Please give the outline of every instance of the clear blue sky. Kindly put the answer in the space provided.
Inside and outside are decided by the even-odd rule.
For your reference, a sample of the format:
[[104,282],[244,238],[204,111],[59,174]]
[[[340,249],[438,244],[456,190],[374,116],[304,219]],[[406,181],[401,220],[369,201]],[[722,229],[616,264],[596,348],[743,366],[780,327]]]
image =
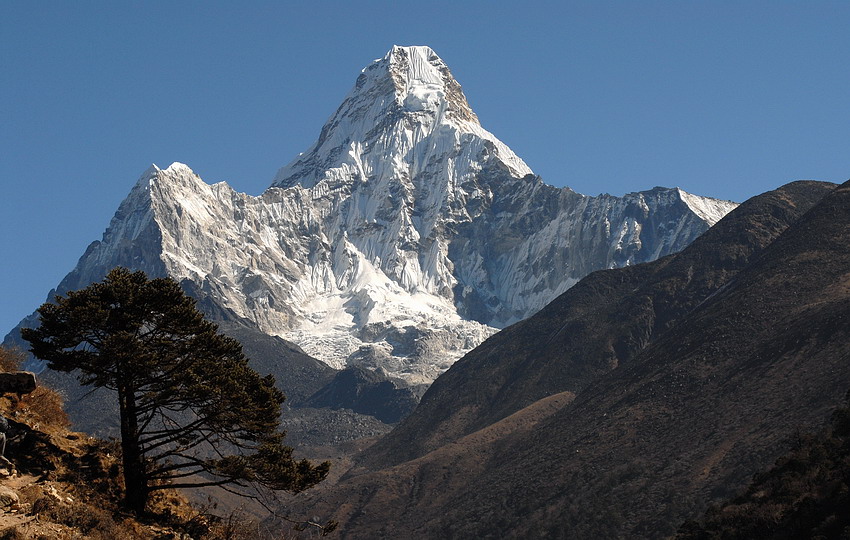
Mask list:
[[78,260],[89,243],[100,238],[117,206],[150,163],[186,162],[208,182],[226,181],[239,190],[258,195],[269,185],[276,170],[310,145],[354,82],[360,69],[395,45],[429,44],[449,65],[485,127],[509,145],[547,182],[589,194],[621,194],[662,185],[739,201],[792,180],[806,178],[841,182],[850,177],[850,2],[715,1],[533,2],[215,2],[79,2],[0,0],[0,249],[0,337],[38,306]]

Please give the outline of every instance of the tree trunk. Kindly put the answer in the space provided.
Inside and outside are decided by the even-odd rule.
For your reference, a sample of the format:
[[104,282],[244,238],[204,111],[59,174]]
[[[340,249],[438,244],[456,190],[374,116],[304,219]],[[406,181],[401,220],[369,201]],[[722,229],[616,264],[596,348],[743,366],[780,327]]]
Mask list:
[[137,513],[144,511],[147,503],[149,494],[146,475],[139,442],[138,422],[136,412],[135,392],[132,385],[121,385],[118,390],[119,396],[121,428],[121,440],[124,482],[125,486],[125,505],[131,510]]

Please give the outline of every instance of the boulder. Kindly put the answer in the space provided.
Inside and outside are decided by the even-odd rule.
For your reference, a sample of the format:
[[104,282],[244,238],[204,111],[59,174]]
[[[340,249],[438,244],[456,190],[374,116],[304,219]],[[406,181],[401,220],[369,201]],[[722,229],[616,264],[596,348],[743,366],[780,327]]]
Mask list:
[[16,372],[4,372],[0,373],[0,394],[10,393],[21,394],[31,393],[37,386],[36,377],[34,373],[26,371],[20,371]]
[[17,507],[19,503],[19,497],[17,493],[6,487],[0,486],[0,508],[6,509],[12,507]]

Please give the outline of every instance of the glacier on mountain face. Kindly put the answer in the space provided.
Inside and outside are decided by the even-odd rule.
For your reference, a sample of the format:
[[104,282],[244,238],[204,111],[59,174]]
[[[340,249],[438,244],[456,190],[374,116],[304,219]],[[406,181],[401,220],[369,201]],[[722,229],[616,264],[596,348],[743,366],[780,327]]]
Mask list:
[[429,47],[395,47],[385,56],[363,70],[354,87],[323,128],[315,144],[278,172],[271,187],[258,197],[237,193],[225,183],[207,185],[184,164],[148,168],[119,208],[101,242],[94,242],[59,287],[59,293],[88,285],[116,265],[142,269],[153,275],[167,275],[191,285],[192,291],[217,307],[221,316],[246,320],[268,334],[283,336],[334,368],[357,363],[415,383],[430,382],[462,355],[499,328],[529,316],[591,271],[650,261],[683,248],[736,205],[675,190],[660,188],[619,197],[590,197],[544,184],[511,150],[483,128],[444,62]]

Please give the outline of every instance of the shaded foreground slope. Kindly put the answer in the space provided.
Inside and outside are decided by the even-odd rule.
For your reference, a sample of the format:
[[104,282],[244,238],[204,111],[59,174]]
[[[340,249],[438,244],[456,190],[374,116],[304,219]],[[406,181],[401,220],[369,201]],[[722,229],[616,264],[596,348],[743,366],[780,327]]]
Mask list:
[[792,451],[779,459],[771,469],[755,474],[746,492],[720,506],[711,507],[701,522],[689,521],[681,526],[676,540],[708,540],[721,538],[731,540],[756,538],[785,539],[814,538],[850,538],[850,514],[846,511],[850,503],[850,409],[846,405],[833,413],[828,427],[817,433],[801,435],[795,439]]
[[[741,488],[755,471],[775,461],[798,426],[815,424],[840,402],[850,380],[850,249],[844,240],[850,228],[850,183],[828,194],[832,185],[807,182],[791,184],[747,202],[682,253],[644,266],[593,274],[536,316],[489,339],[435,382],[414,414],[366,455],[342,483],[311,501],[314,511],[335,511],[344,537],[528,537],[662,537],[673,533],[681,522]],[[519,414],[538,399],[567,390],[575,391],[576,399],[535,419],[536,424],[502,432],[477,453],[473,467],[441,457],[451,448],[460,456],[467,441],[510,414]]]

